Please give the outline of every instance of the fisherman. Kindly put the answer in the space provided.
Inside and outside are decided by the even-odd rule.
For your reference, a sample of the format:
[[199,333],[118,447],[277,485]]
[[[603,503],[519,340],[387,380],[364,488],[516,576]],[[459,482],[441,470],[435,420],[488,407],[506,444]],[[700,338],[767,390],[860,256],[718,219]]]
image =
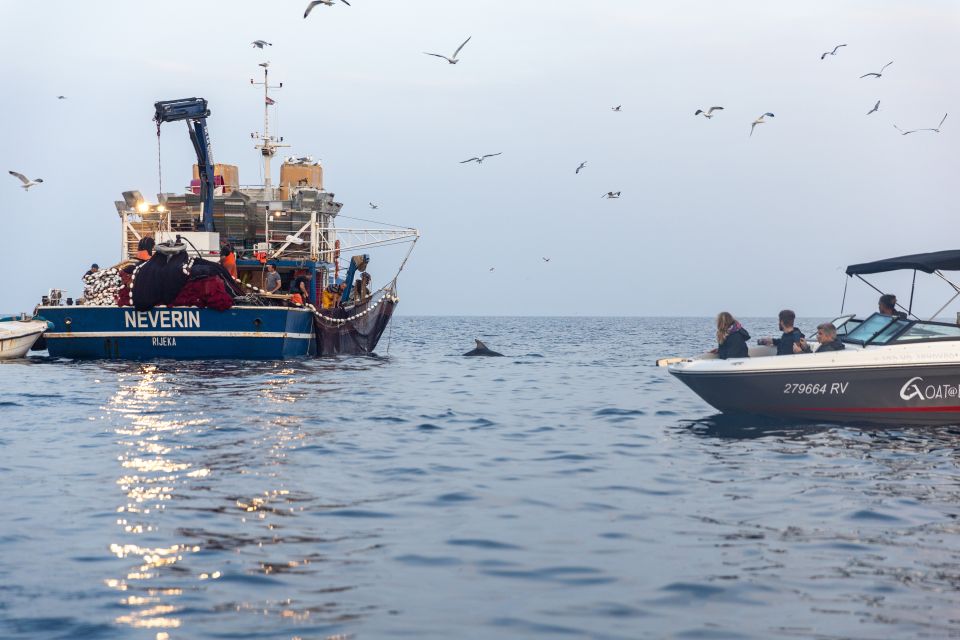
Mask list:
[[794,311],[786,309],[779,312],[778,317],[778,323],[779,329],[783,332],[781,338],[776,338],[768,337],[759,339],[758,343],[762,345],[773,345],[777,347],[777,355],[789,355],[802,352],[802,346],[800,351],[795,350],[794,346],[798,344],[805,336],[798,328],[794,327],[795,317]]
[[276,294],[281,288],[281,277],[273,263],[268,263],[266,267],[265,285],[264,287],[267,294]]
[[304,273],[295,277],[291,284],[290,290],[292,295],[291,301],[295,304],[301,305],[311,301],[310,291],[312,280],[312,273],[306,270]]
[[881,315],[896,317],[903,319],[907,319],[907,313],[896,311],[897,299],[894,294],[884,294],[879,298],[878,305],[878,310]]
[[145,236],[138,242],[136,258],[143,261],[150,260],[155,244],[153,237],[149,236]]
[[99,271],[99,267],[97,263],[93,263],[90,268],[84,275],[84,277],[92,275],[98,272]]
[[236,254],[231,243],[224,243],[221,247],[220,256],[220,263],[230,274],[235,279],[237,279],[238,275],[236,263]]
[[326,309],[330,309],[336,307],[341,295],[338,285],[334,284],[331,284],[325,287],[321,295],[321,308]]
[[362,272],[360,278],[356,281],[355,286],[352,292],[352,296],[355,302],[361,302],[369,297],[370,293],[369,289],[372,278],[368,272]]

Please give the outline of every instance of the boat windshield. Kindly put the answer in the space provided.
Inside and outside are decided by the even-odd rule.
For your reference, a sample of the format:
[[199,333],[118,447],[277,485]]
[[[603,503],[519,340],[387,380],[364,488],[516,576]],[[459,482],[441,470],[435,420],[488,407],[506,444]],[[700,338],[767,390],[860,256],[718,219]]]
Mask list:
[[848,333],[842,340],[864,345],[868,344],[885,344],[902,330],[910,325],[910,321],[875,313],[863,321],[860,325]]
[[855,314],[851,314],[838,317],[832,320],[831,323],[836,327],[838,335],[845,336],[862,324],[862,320],[856,319]]
[[937,340],[950,339],[955,340],[960,339],[960,326],[942,323],[932,323],[918,322],[897,338],[897,342],[904,341]]

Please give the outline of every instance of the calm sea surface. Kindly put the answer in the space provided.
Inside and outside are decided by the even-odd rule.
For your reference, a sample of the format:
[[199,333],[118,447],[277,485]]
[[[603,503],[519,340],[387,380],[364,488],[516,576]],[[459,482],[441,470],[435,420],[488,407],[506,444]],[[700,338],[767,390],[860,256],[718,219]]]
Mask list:
[[[5,638],[619,638],[960,638],[960,428],[876,429],[723,418],[653,363],[656,357],[696,353],[710,346],[710,319],[398,318],[378,357],[285,362],[69,362],[40,358],[0,364],[0,484],[4,504],[0,535],[0,637]],[[462,358],[476,336],[507,358]],[[768,334],[769,320],[746,323],[754,335]]]

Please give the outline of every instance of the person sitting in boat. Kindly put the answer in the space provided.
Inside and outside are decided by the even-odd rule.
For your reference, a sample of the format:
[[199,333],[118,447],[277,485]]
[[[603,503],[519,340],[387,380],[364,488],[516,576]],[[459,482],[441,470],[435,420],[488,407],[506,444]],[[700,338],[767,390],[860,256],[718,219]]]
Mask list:
[[836,327],[830,322],[818,325],[817,332],[819,346],[816,353],[845,350],[845,344],[837,339],[837,332]]
[[735,318],[728,312],[724,311],[718,314],[716,321],[716,337],[719,346],[712,351],[721,359],[749,357],[747,342],[750,338],[749,334]]
[[154,238],[150,236],[145,236],[138,241],[136,258],[143,261],[150,260],[151,256],[152,256],[155,244]]
[[779,329],[783,332],[780,338],[765,337],[758,340],[758,343],[762,345],[772,345],[777,347],[777,355],[790,355],[796,353],[804,353],[802,347],[795,349],[794,347],[799,344],[805,336],[794,324],[796,315],[792,310],[786,309],[779,312],[778,317],[778,323]]
[[907,319],[907,313],[896,311],[897,299],[894,294],[883,294],[879,299],[878,306],[878,310],[881,315],[896,317],[903,319]]
[[310,291],[312,280],[312,274],[309,270],[295,277],[292,282],[290,290],[292,295],[291,301],[295,304],[301,305],[311,301]]

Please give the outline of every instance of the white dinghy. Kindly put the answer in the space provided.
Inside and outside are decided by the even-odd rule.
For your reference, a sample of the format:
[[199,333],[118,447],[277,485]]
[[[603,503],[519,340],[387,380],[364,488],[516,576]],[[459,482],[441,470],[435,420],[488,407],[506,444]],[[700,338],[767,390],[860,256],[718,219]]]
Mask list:
[[45,321],[31,319],[27,316],[20,319],[0,319],[0,360],[23,358],[30,349],[47,329],[49,324]]

